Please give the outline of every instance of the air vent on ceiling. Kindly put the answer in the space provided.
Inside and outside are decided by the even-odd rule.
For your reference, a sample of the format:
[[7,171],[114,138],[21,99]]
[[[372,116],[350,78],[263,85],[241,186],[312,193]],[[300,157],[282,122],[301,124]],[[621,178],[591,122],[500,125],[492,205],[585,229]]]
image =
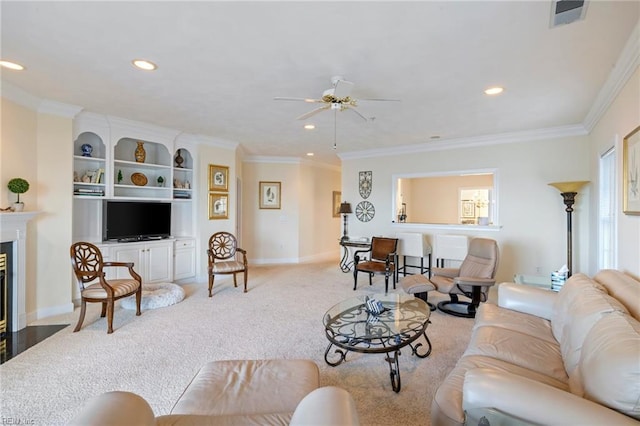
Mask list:
[[551,7],[551,14],[550,27],[552,28],[561,25],[569,24],[579,20],[584,19],[587,7],[587,1],[583,0],[553,0]]

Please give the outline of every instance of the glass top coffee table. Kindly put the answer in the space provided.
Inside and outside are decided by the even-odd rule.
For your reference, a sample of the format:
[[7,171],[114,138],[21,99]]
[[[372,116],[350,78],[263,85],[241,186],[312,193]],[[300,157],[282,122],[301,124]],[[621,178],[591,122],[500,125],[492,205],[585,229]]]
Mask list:
[[[325,361],[331,366],[337,366],[345,360],[348,351],[364,353],[384,353],[390,369],[390,377],[393,390],[398,393],[401,388],[399,361],[400,349],[408,345],[412,350],[412,354],[421,358],[425,358],[430,355],[432,346],[426,334],[426,330],[431,312],[429,306],[422,300],[411,295],[395,294],[378,294],[371,297],[381,302],[384,310],[378,314],[370,312],[367,308],[365,296],[351,298],[337,304],[328,310],[324,317],[325,334],[330,343],[325,352]],[[422,336],[428,346],[425,353],[422,342],[413,343]],[[335,352],[331,353],[332,346],[336,346]]]

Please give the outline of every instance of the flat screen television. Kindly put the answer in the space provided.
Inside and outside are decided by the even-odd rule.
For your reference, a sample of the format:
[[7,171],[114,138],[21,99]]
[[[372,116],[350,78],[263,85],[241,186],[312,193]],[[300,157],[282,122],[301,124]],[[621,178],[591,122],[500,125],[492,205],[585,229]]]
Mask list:
[[167,238],[171,235],[171,203],[139,201],[121,201],[103,200],[103,241],[114,240],[123,242],[132,241],[138,241]]

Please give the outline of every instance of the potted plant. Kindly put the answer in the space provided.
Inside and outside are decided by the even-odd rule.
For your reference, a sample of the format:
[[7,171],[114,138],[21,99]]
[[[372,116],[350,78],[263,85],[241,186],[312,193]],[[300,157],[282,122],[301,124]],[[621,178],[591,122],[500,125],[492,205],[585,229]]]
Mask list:
[[29,187],[29,182],[22,178],[13,178],[8,182],[7,186],[9,190],[13,193],[17,194],[17,201],[13,205],[13,210],[17,212],[23,211],[24,207],[24,203],[20,202],[20,195],[28,191]]
[[160,175],[157,179],[157,182],[159,187],[163,187],[164,185],[164,178],[161,176]]

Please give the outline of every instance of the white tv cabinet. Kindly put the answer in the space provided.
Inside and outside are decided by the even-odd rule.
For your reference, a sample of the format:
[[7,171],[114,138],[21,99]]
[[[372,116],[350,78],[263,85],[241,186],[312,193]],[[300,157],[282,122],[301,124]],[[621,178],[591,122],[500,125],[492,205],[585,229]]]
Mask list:
[[[134,269],[142,278],[144,283],[172,282],[174,278],[173,268],[174,240],[149,241],[138,243],[132,243],[104,244],[109,248],[108,259],[118,262],[134,262],[135,266]],[[130,277],[127,270],[123,268],[114,268],[115,275],[108,277],[117,279]]]

